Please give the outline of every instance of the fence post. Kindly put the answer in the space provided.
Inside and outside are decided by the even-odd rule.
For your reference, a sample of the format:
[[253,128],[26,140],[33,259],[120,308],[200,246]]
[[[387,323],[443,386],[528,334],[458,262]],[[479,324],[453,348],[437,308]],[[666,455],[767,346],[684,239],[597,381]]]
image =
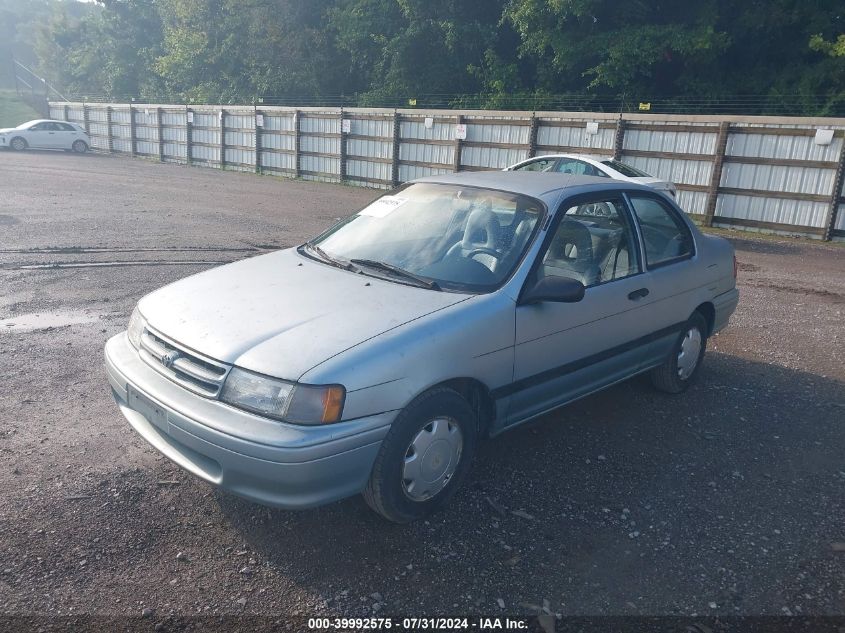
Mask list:
[[219,160],[220,169],[225,170],[226,159],[225,156],[225,146],[226,148],[225,139],[225,109],[221,109],[218,114],[220,131],[219,144],[220,159]]
[[87,103],[83,103],[82,109],[83,113],[83,126],[85,130],[86,134],[90,135],[90,127],[88,106]]
[[136,129],[134,109],[132,103],[128,103],[128,108],[130,132],[130,153],[132,157],[136,156]]
[[622,155],[624,143],[625,123],[620,112],[619,118],[617,121],[614,139],[613,159],[619,161]]
[[[258,126],[258,119],[259,113],[254,101],[254,115],[253,119],[254,129],[254,163],[255,173],[260,175],[262,173],[261,156],[261,149],[262,145],[261,140],[261,135],[263,126]],[[263,125],[263,112],[262,115],[261,113]]]
[[[462,141],[457,136],[457,131],[455,134],[453,169],[454,172],[459,172],[461,169]],[[455,120],[455,125],[461,125],[465,118],[461,115],[456,115]]]
[[836,174],[834,181],[829,208],[826,215],[825,230],[822,240],[829,241],[832,239],[833,232],[837,222],[842,186],[845,179],[845,138],[843,138],[842,145],[840,152]]
[[63,107],[63,111],[64,121],[68,122],[70,120],[69,117],[69,107],[66,103]]
[[192,149],[193,143],[192,139],[193,133],[193,110],[186,105],[185,108],[186,132],[186,166],[192,166]]
[[343,131],[344,113],[343,107],[341,106],[339,114],[340,134],[340,145],[339,149],[340,157],[340,165],[339,169],[340,175],[340,180],[342,183],[346,181],[347,169],[347,133]]
[[107,137],[107,144],[109,153],[114,153],[113,145],[112,122],[112,106],[106,106],[106,115]]
[[392,145],[391,178],[391,186],[396,188],[399,184],[399,165],[401,137],[401,123],[400,116],[397,110],[394,110],[393,116]]
[[532,113],[530,119],[530,123],[528,145],[528,158],[533,158],[536,154],[537,149],[538,121],[536,113]]
[[157,131],[158,149],[159,161],[164,163],[164,142],[163,135],[162,114],[162,110],[159,106],[156,109],[156,125]]
[[301,127],[300,114],[300,110],[294,110],[294,117],[294,177],[299,178],[301,174],[300,157],[300,134]]
[[708,194],[703,225],[709,227],[713,225],[722,170],[730,128],[730,122],[724,121],[720,123],[716,144],[710,182],[708,189]]

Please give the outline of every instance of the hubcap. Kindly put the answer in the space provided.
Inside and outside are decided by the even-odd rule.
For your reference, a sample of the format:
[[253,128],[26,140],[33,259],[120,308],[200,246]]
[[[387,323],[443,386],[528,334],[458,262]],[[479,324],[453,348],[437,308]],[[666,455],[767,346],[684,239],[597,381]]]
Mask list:
[[424,426],[412,440],[405,453],[402,480],[403,489],[406,495],[414,501],[424,501],[438,494],[451,480],[460,462],[463,440],[460,428],[455,422],[445,418],[436,418]]
[[693,327],[686,332],[682,340],[677,359],[678,375],[681,380],[686,380],[691,376],[697,366],[702,345],[702,337],[698,328]]
[[12,147],[16,150],[20,150],[24,149],[25,145],[23,141],[19,139],[15,139],[12,143]]

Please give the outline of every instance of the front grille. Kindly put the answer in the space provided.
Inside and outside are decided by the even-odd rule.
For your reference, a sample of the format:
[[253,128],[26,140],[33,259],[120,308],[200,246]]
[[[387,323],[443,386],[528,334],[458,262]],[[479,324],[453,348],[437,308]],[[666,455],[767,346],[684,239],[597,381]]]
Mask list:
[[210,397],[218,396],[230,366],[199,355],[152,331],[145,327],[141,337],[140,352],[141,358],[157,371],[195,393]]

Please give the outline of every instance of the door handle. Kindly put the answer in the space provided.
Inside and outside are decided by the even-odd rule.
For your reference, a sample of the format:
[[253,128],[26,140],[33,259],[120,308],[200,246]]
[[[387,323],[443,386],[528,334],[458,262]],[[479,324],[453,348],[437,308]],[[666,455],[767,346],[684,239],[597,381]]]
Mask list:
[[642,288],[631,292],[628,295],[629,300],[636,301],[648,295],[650,291],[646,288]]

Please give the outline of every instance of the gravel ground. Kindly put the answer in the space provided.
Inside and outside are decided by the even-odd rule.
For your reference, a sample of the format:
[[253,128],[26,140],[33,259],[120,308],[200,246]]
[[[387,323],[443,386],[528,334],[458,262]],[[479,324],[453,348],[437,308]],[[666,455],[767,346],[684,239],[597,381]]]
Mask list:
[[101,358],[106,339],[123,329],[136,299],[170,281],[221,263],[296,244],[378,195],[371,190],[181,167],[106,156],[0,152],[0,484],[0,614],[148,616],[149,623],[198,614],[213,615],[529,614],[544,610],[567,615],[845,615],[845,247],[781,238],[732,237],[740,264],[741,303],[729,329],[713,340],[698,384],[680,398],[658,394],[642,379],[631,380],[491,441],[479,452],[469,483],[445,511],[425,522],[403,527],[385,523],[357,498],[297,514],[257,506],[219,491],[173,466],[131,431],[111,400]]

